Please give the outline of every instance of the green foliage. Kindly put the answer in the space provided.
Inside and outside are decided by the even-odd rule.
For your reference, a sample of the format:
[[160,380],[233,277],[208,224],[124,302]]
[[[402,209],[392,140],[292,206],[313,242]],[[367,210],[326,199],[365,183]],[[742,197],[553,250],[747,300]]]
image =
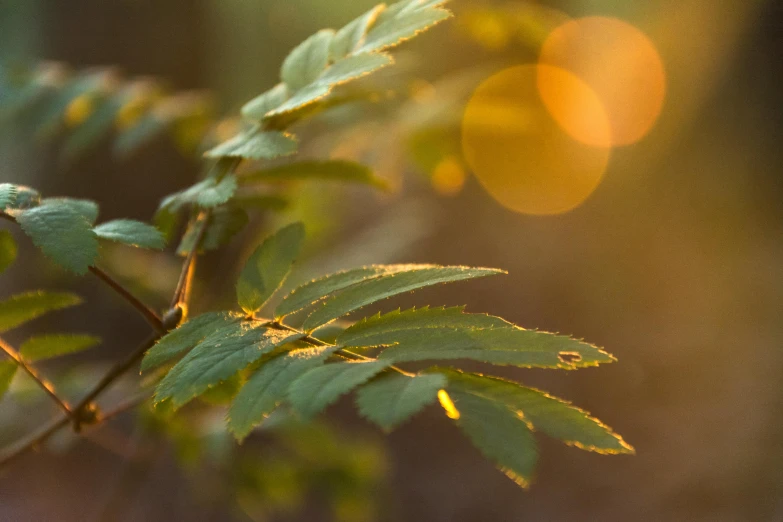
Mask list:
[[0,273],[4,272],[15,260],[17,255],[17,245],[11,233],[6,230],[0,230]]
[[460,414],[456,420],[459,426],[473,444],[505,474],[519,485],[525,488],[530,484],[538,455],[532,431],[521,414],[509,409],[502,404],[479,395],[458,391],[453,391],[449,393]]
[[[298,419],[309,420],[346,394],[355,391],[359,413],[388,432],[438,399],[444,410],[483,454],[520,485],[530,484],[537,455],[533,429],[585,450],[603,453],[630,453],[634,450],[606,426],[582,410],[545,392],[493,377],[461,372],[453,367],[437,367],[415,373],[397,365],[426,360],[451,361],[466,359],[487,364],[574,370],[616,360],[596,346],[565,336],[525,329],[496,316],[466,313],[464,307],[422,307],[381,313],[350,323],[344,317],[372,304],[422,288],[504,273],[499,269],[419,264],[365,266],[332,274],[304,283],[284,296],[268,320],[261,311],[287,279],[302,249],[304,226],[295,222],[270,235],[251,253],[235,285],[239,311],[211,311],[185,321],[163,335],[147,351],[140,364],[148,382],[157,382],[153,402],[186,453],[191,452],[194,435],[178,426],[174,412],[198,397],[202,401],[194,410],[227,406],[227,428],[241,441],[275,412],[289,407]],[[245,121],[235,136],[204,153],[213,162],[202,179],[162,200],[154,226],[124,218],[95,225],[100,209],[93,201],[62,198],[42,198],[37,191],[20,185],[0,184],[0,210],[18,225],[47,256],[78,275],[87,272],[98,256],[98,238],[149,249],[162,249],[181,224],[184,232],[176,252],[186,258],[171,308],[159,319],[125,289],[119,289],[162,333],[187,312],[195,253],[221,248],[248,223],[247,210],[283,208],[289,194],[263,191],[286,182],[312,179],[386,187],[386,183],[365,166],[348,161],[316,159],[292,162],[280,159],[297,151],[298,141],[286,129],[316,111],[341,102],[334,89],[394,63],[386,51],[450,16],[439,0],[405,0],[390,6],[379,5],[340,29],[319,31],[293,50],[282,63],[280,83],[245,104],[241,111]],[[42,102],[38,116],[46,133],[68,124],[73,130],[65,141],[66,154],[75,155],[115,123],[129,117],[133,124],[118,137],[117,146],[131,149],[172,123],[201,117],[179,107],[160,118],[151,94],[140,94],[138,86],[117,88],[106,85],[107,71],[77,76],[54,88],[37,79],[12,93],[14,111]],[[0,303],[0,333],[47,313],[81,302],[72,294],[39,292],[17,295]],[[30,362],[85,350],[99,340],[83,334],[33,335],[20,348],[21,355]],[[16,246],[8,231],[0,231],[0,272],[15,259]],[[0,361],[0,396],[6,391],[17,367],[15,361]],[[127,364],[105,377],[111,381],[128,368]],[[217,444],[224,452],[226,432]],[[249,168],[239,168],[243,161],[254,162]],[[137,350],[139,359],[149,343]]]
[[378,361],[362,361],[360,362],[346,362],[329,364],[309,370],[290,384],[288,392],[288,399],[296,411],[305,418],[311,418],[340,397],[376,375],[388,367],[389,363]]
[[441,267],[433,265],[408,265],[395,272],[384,274],[360,282],[347,288],[339,294],[325,301],[320,305],[308,316],[303,325],[304,329],[310,331],[348,313],[380,300],[396,295],[432,285],[488,276],[503,273],[503,270],[480,268],[458,267]]
[[15,295],[0,302],[0,333],[7,331],[39,317],[49,312],[62,309],[80,304],[82,300],[79,296],[70,293],[37,291]]
[[304,373],[320,365],[337,350],[336,346],[295,349],[276,357],[260,367],[250,378],[235,398],[228,414],[228,427],[240,441],[244,439],[254,427],[270,415],[285,398],[290,384]]
[[425,406],[435,401],[439,390],[445,387],[447,382],[445,376],[438,374],[407,375],[401,374],[390,374],[381,377],[361,388],[357,395],[357,405],[361,414],[378,425],[385,430],[389,431],[419,411]]
[[304,228],[301,223],[294,223],[282,229],[268,238],[255,250],[246,263],[236,286],[238,304],[249,316],[258,311],[281,285],[288,275],[295,260],[299,253],[304,236]]
[[13,215],[23,230],[44,253],[61,266],[78,274],[85,274],[89,266],[93,264],[98,255],[98,243],[90,222],[84,214],[85,206],[65,203],[58,200],[32,208],[19,211],[13,211]]
[[101,238],[133,246],[159,250],[165,247],[166,242],[160,231],[153,226],[133,220],[125,219],[120,219],[107,222],[98,226],[93,229],[96,235]]
[[52,358],[77,352],[87,349],[99,343],[100,339],[94,336],[81,334],[50,334],[46,335],[39,335],[31,337],[24,342],[20,347],[19,352],[28,362],[34,362],[39,360]]

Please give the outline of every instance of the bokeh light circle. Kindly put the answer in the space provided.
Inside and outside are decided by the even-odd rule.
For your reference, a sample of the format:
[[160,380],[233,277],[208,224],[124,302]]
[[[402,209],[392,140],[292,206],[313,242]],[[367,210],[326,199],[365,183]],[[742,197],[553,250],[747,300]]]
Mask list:
[[575,111],[569,117],[590,131],[597,140],[610,140],[610,127],[600,101],[588,85],[566,70],[544,65],[522,65],[506,69],[485,80],[474,92],[465,109],[462,125],[462,146],[465,159],[484,188],[502,205],[518,212],[540,215],[563,213],[574,208],[584,201],[599,184],[608,162],[611,149],[591,146],[575,140],[564,131],[547,110],[538,93],[537,76],[544,75],[558,84],[564,111]]
[[539,64],[563,68],[573,73],[590,86],[601,102],[609,120],[611,131],[610,139],[605,140],[578,121],[574,121],[561,102],[559,85],[550,75],[539,75],[538,82],[540,95],[552,115],[573,138],[588,144],[605,147],[634,144],[647,134],[658,118],[662,109],[666,88],[665,70],[660,56],[654,44],[642,31],[619,19],[593,16],[568,21],[552,31],[543,44],[540,53]]

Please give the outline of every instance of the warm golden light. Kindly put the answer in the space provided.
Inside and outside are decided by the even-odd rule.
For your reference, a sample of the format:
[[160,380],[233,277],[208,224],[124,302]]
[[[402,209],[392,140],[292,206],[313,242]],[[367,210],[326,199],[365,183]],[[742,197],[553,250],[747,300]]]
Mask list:
[[463,117],[462,142],[465,159],[483,186],[498,202],[511,209],[522,213],[542,215],[566,212],[581,204],[598,186],[606,167],[610,153],[608,148],[590,146],[575,140],[560,127],[547,110],[538,94],[537,77],[543,75],[557,83],[563,113],[598,140],[607,141],[611,138],[609,124],[597,97],[585,83],[567,71],[550,66],[523,65],[503,70],[483,82],[476,90],[468,103]]
[[630,144],[638,141],[648,133],[660,114],[665,96],[666,82],[663,64],[656,47],[646,35],[632,25],[618,19],[602,17],[588,17],[566,22],[551,33],[542,46],[539,63],[568,70],[585,82],[595,93],[603,106],[610,123],[611,134],[608,140],[582,120],[573,118],[571,102],[564,103],[562,88],[557,77],[545,73],[539,74],[538,85],[541,97],[554,118],[572,137],[586,144],[605,147]]
[[455,420],[460,418],[460,413],[454,404],[447,392],[443,389],[440,389],[437,396],[441,405],[445,411],[448,417]]
[[434,189],[440,194],[446,196],[455,195],[461,191],[465,182],[466,174],[462,165],[458,159],[453,156],[447,156],[436,165],[431,177],[431,182]]

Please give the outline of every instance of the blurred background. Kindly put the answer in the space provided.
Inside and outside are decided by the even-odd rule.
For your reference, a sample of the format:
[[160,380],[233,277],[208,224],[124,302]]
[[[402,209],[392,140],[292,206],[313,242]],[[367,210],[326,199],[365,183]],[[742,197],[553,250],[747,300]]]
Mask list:
[[[773,0],[620,2],[615,0],[509,1],[454,0],[455,17],[396,51],[396,66],[361,84],[369,101],[325,112],[299,129],[304,155],[353,158],[369,164],[395,188],[390,193],[313,184],[285,187],[284,214],[259,216],[223,253],[205,256],[193,296],[195,312],[229,305],[238,261],[268,230],[295,217],[307,221],[311,245],[298,279],[367,263],[426,262],[501,267],[508,276],[423,291],[380,307],[468,304],[468,311],[493,313],[526,327],[575,335],[607,348],[620,363],[572,372],[510,369],[497,373],[567,398],[613,427],[638,451],[636,457],[596,455],[540,438],[541,459],[533,489],[524,492],[486,461],[434,405],[386,438],[358,416],[345,398],[315,427],[273,423],[238,450],[222,430],[221,417],[162,428],[150,416],[124,417],[85,440],[55,439],[46,452],[28,455],[0,475],[0,520],[341,520],[436,521],[597,520],[783,520],[783,390],[779,381],[783,367],[783,204],[783,107],[783,4]],[[201,170],[196,153],[205,136],[222,136],[237,124],[229,119],[244,102],[277,83],[279,65],[289,50],[321,27],[340,27],[375,4],[372,0],[67,0],[6,0],[0,3],[0,60],[5,70],[26,71],[60,89],[66,76],[99,71],[101,90],[149,93],[150,129],[131,136],[120,112],[102,127],[88,128],[90,109],[73,102],[86,90],[69,94],[54,128],[41,131],[47,118],[4,118],[0,138],[0,181],[30,184],[46,194],[93,198],[102,204],[101,220],[123,217],[150,220],[162,196],[191,184]],[[0,282],[3,294],[38,288],[76,289],[87,303],[36,323],[35,329],[69,328],[103,336],[104,343],[90,352],[43,367],[78,393],[97,368],[133,347],[146,333],[146,325],[95,281],[64,276],[20,239],[20,258]],[[104,265],[158,307],[164,307],[180,263],[175,257],[118,249],[104,251]],[[54,413],[28,383],[14,382],[15,395],[0,402],[0,437],[8,443]],[[172,445],[154,437],[163,428],[175,432]]]

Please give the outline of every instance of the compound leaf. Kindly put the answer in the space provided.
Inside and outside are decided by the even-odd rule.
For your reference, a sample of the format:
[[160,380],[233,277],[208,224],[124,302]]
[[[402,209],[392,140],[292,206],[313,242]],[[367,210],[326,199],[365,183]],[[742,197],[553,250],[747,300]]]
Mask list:
[[227,312],[209,312],[193,318],[175,328],[162,337],[146,354],[140,366],[143,372],[169,361],[184,352],[192,348],[210,334],[231,324],[241,321],[241,316]]
[[353,52],[363,40],[368,30],[376,20],[385,7],[384,5],[380,4],[361,15],[337,31],[331,43],[330,50],[330,55],[333,60],[340,59]]
[[435,284],[451,282],[504,273],[500,270],[485,268],[475,268],[456,266],[445,267],[433,265],[408,265],[403,270],[366,280],[349,287],[334,297],[327,300],[313,311],[306,319],[303,326],[307,330],[312,330],[350,312],[377,301],[396,295]]
[[49,201],[48,203],[29,209],[14,212],[14,216],[22,229],[45,254],[61,266],[78,274],[85,274],[89,266],[93,264],[98,254],[98,243],[90,222],[81,212],[74,208],[74,203],[59,201]]
[[94,224],[97,219],[99,212],[99,207],[97,203],[91,200],[60,197],[56,197],[52,198],[45,198],[40,201],[41,206],[55,205],[56,206],[67,206],[82,216],[92,225]]
[[346,362],[329,364],[309,370],[293,382],[289,387],[288,394],[289,401],[296,411],[306,418],[310,418],[317,414],[344,394],[349,392],[373,377],[388,367],[390,363],[379,361],[371,361],[367,362]]
[[362,415],[387,431],[392,429],[419,411],[425,406],[435,401],[439,390],[446,387],[447,379],[442,375],[436,373],[411,376],[396,373],[390,375],[382,376],[359,389],[356,402]]
[[290,383],[309,370],[322,364],[339,347],[331,346],[292,350],[287,353],[276,357],[262,366],[252,375],[234,400],[228,414],[228,427],[235,435],[238,440],[242,440],[249,434],[251,430],[273,412],[280,402],[284,400]]
[[182,191],[173,194],[165,198],[161,203],[160,208],[169,210],[175,212],[187,204],[196,204],[203,208],[211,208],[227,202],[234,194],[237,188],[237,184],[236,177],[232,174],[228,174],[220,180],[210,177],[203,180]]
[[49,312],[80,304],[82,300],[79,296],[71,293],[38,291],[18,294],[0,302],[0,332],[4,332],[41,316]]
[[397,45],[428,29],[438,23],[451,17],[451,13],[447,10],[432,6],[426,8],[406,9],[404,5],[394,13],[392,9],[398,6],[394,6],[383,13],[377,22],[367,34],[363,44],[357,52],[362,53],[380,51]]
[[180,407],[209,388],[224,381],[278,347],[301,338],[303,334],[262,327],[262,321],[244,321],[230,323],[214,331],[198,344],[173,367],[158,385],[155,396],[156,403],[169,399],[175,409]]
[[253,253],[247,261],[236,286],[238,303],[246,313],[251,314],[260,309],[278,288],[282,285],[299,253],[304,236],[304,226],[300,223],[294,223],[285,227],[266,239]]
[[78,352],[94,346],[100,342],[100,338],[94,336],[81,334],[48,334],[30,337],[21,345],[19,350],[21,355],[28,361],[33,362],[39,360],[46,359]]
[[97,236],[101,238],[137,247],[153,249],[164,249],[166,242],[162,234],[156,227],[138,221],[127,219],[119,219],[100,224],[93,229]]
[[241,114],[249,120],[258,121],[262,120],[267,113],[275,109],[285,102],[289,95],[287,86],[284,82],[279,84],[246,103],[241,110]]

